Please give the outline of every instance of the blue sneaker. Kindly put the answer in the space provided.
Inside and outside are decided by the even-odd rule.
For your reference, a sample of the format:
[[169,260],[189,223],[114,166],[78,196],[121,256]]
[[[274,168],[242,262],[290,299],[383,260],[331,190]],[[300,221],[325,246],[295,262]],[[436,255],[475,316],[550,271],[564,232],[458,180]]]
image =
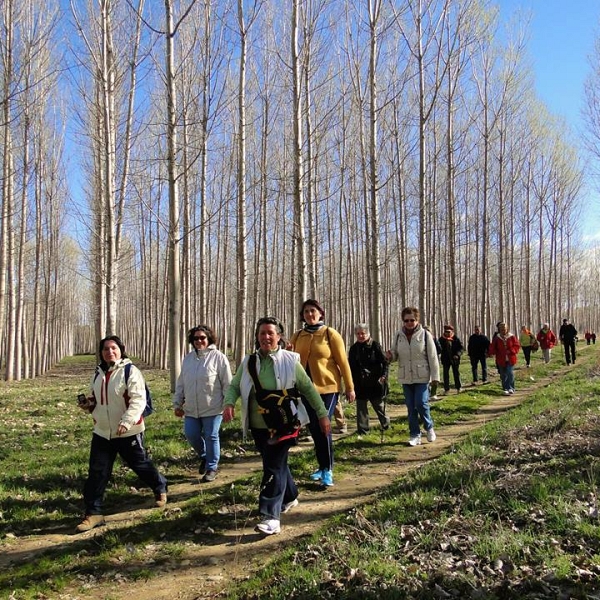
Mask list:
[[327,469],[329,470],[323,470],[322,472],[322,476],[321,481],[322,485],[329,487],[334,485],[332,471],[332,470]]
[[310,475],[310,479],[314,481],[319,481],[322,479],[323,475],[323,471],[321,470],[316,470],[315,472]]

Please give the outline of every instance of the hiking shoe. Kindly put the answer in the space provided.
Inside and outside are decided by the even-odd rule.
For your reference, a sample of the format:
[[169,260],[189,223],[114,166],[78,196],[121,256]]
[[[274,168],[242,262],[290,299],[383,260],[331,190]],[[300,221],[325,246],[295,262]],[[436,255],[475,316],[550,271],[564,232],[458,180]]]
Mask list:
[[428,442],[434,442],[437,438],[436,434],[433,428],[431,428],[431,429],[427,431],[427,438]]
[[284,504],[281,511],[282,513],[286,513],[288,512],[299,504],[299,502],[297,498],[285,504]]
[[76,532],[85,532],[90,530],[98,526],[105,524],[105,519],[103,515],[86,515],[82,521],[76,528]]
[[332,470],[328,469],[322,471],[322,475],[321,482],[323,486],[329,487],[334,485],[333,479]]
[[459,394],[463,392],[465,390],[462,388],[458,388],[456,391],[457,394]]
[[255,526],[255,531],[262,533],[265,535],[271,535],[280,533],[280,520],[266,518]]
[[339,434],[344,434],[348,433],[348,431],[347,426],[343,426],[341,427],[336,427],[333,431],[334,433]]
[[167,496],[166,492],[161,493],[155,494],[155,506],[158,507],[163,507],[166,505],[167,501]]
[[511,389],[508,390],[508,391],[510,395],[514,394],[515,390],[511,388]]
[[439,400],[441,398],[437,395],[438,394],[434,395],[430,398],[430,400],[435,401]]
[[323,471],[321,470],[316,470],[315,472],[310,475],[310,479],[314,481],[319,481],[322,479],[323,475]]
[[202,479],[203,482],[211,482],[215,480],[217,476],[217,470],[207,470]]
[[421,444],[421,436],[420,434],[416,436],[411,436],[408,443],[409,443],[410,446],[416,446]]

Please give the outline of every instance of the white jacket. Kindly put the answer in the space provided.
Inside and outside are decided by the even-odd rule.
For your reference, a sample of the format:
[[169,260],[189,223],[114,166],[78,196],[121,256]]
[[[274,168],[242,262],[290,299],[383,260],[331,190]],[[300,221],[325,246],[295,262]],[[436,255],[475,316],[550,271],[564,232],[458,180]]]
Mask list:
[[426,383],[440,380],[440,374],[439,363],[434,339],[432,335],[418,324],[409,341],[403,329],[397,332],[392,352],[394,360],[398,360],[398,377],[399,383],[404,384]]
[[[97,403],[91,414],[94,420],[94,433],[106,439],[117,437],[116,433],[120,424],[124,425],[128,430],[119,437],[126,437],[135,435],[146,430],[142,414],[146,406],[145,381],[139,369],[132,364],[127,386],[125,382],[125,365],[132,362],[127,357],[117,362],[105,373],[97,366],[91,385],[92,393]],[[128,400],[124,397],[127,391]]]
[[173,408],[183,408],[186,416],[198,418],[218,415],[222,413],[224,396],[231,382],[232,376],[229,362],[226,356],[217,349],[215,345],[211,345],[207,348],[199,351],[193,350],[184,357],[181,372],[178,378],[173,399]]

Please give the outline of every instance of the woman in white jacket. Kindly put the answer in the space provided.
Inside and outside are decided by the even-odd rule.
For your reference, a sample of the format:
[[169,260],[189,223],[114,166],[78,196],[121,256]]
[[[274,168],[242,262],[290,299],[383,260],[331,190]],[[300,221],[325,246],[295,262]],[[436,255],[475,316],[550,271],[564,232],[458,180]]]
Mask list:
[[156,507],[163,507],[167,501],[167,480],[156,468],[145,449],[144,440],[145,424],[143,414],[146,404],[146,390],[143,375],[131,362],[125,352],[125,346],[118,336],[112,335],[101,340],[99,346],[100,362],[91,381],[91,393],[79,407],[86,412],[91,413],[94,423],[93,433],[90,451],[88,476],[84,488],[85,518],[76,528],[77,532],[84,532],[103,524],[105,520],[102,514],[104,494],[110,478],[116,457],[120,455],[123,460],[154,493]]
[[201,460],[199,471],[204,482],[210,482],[216,478],[220,456],[220,441],[219,434],[222,418],[224,396],[232,380],[232,375],[228,358],[216,348],[216,337],[212,329],[205,325],[199,325],[188,331],[188,342],[194,349],[184,357],[173,400],[174,414],[179,417],[184,417],[184,435]]
[[419,310],[414,307],[405,307],[402,311],[403,326],[397,333],[392,351],[388,353],[388,360],[398,360],[398,380],[402,384],[408,413],[409,431],[410,435],[409,443],[412,447],[421,444],[421,434],[419,418],[422,420],[428,442],[433,442],[436,438],[433,421],[430,414],[429,397],[429,383],[439,383],[439,365],[435,342],[432,335],[419,324]]

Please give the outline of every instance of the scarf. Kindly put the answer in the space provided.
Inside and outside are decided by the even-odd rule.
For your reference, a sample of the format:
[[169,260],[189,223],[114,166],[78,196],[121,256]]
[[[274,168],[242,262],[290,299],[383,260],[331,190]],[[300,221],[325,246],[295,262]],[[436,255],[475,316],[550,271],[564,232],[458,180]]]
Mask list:
[[309,333],[313,333],[317,331],[322,327],[324,326],[324,322],[323,321],[319,321],[319,322],[313,325],[309,325],[305,323],[304,324],[303,329]]

